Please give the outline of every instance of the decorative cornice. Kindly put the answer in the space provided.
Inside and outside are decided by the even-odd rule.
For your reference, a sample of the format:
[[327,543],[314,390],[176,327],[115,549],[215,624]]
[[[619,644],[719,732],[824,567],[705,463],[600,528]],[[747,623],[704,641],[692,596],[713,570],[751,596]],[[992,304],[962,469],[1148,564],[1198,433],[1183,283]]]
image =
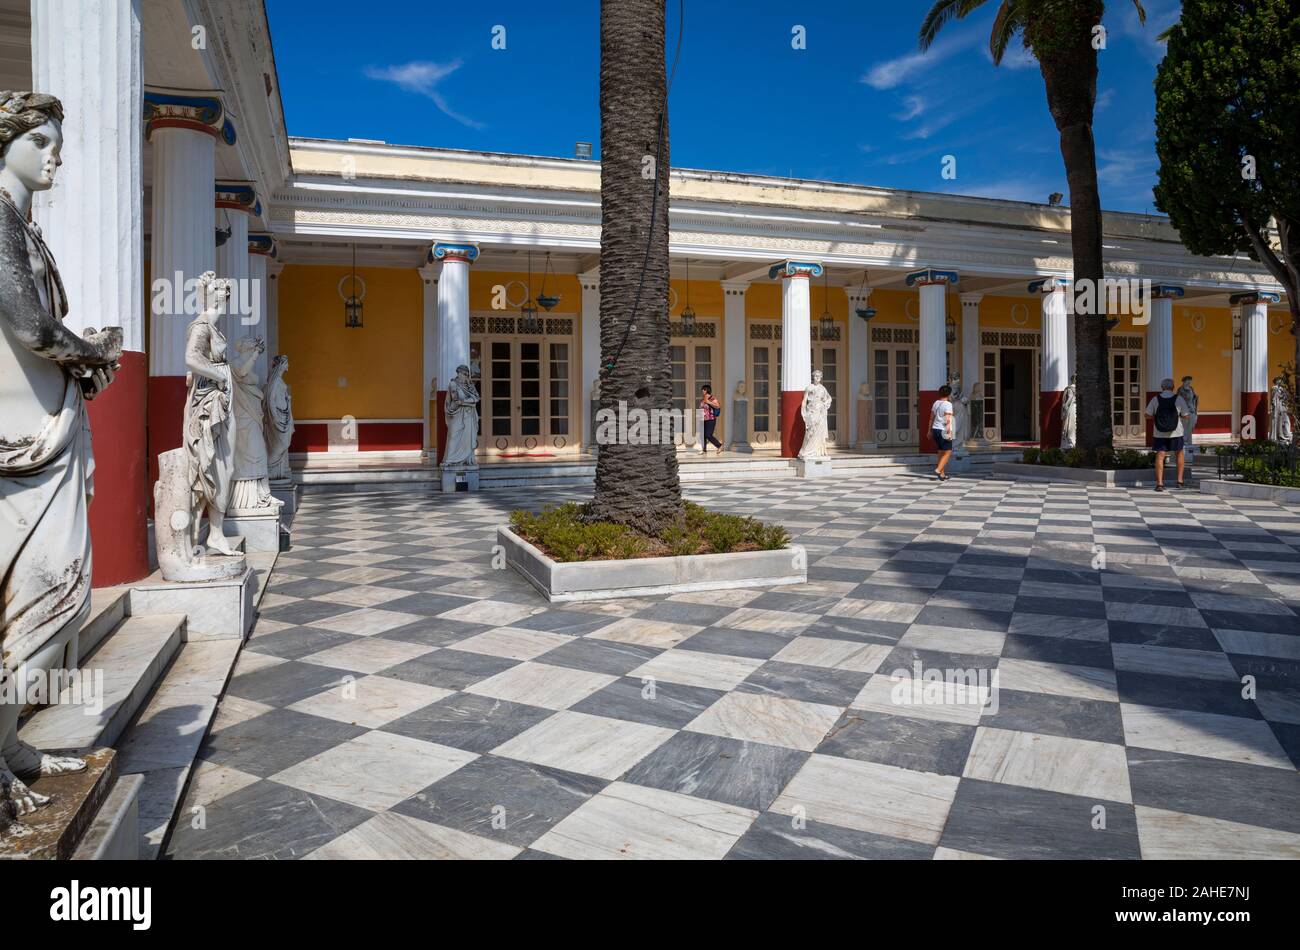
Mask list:
[[1278,303],[1282,300],[1280,295],[1272,292],[1253,291],[1245,293],[1241,293],[1230,296],[1229,301],[1232,306]]
[[908,274],[906,278],[907,286],[950,285],[955,287],[959,282],[959,276],[957,271],[942,270],[931,267]]
[[743,281],[723,280],[719,282],[724,291],[724,295],[744,296],[751,285],[751,281]]
[[440,261],[445,263],[450,262],[461,262],[472,265],[479,256],[479,248],[477,244],[468,243],[464,244],[457,244],[438,242],[430,249],[428,257],[429,262]]
[[960,295],[960,301],[963,306],[978,306],[984,297],[984,293],[974,292],[967,292]]
[[768,274],[769,279],[808,278],[821,277],[824,271],[823,265],[816,262],[801,262],[788,260],[770,267]]
[[1046,294],[1060,292],[1065,293],[1070,287],[1072,282],[1069,278],[1055,277],[1050,277],[1045,279],[1036,280],[1028,284],[1027,289],[1029,293],[1040,292]]
[[248,240],[248,253],[265,256],[273,259],[278,256],[278,246],[273,235],[262,233],[251,233]]
[[254,185],[246,182],[232,182],[216,181],[215,186],[216,200],[214,205],[218,208],[241,211],[256,217],[261,216],[262,206]]
[[217,94],[199,96],[178,94],[159,91],[145,91],[143,113],[146,126],[146,137],[151,137],[155,130],[165,128],[181,128],[207,133],[229,145],[234,145],[237,139],[234,125],[225,115],[225,106]]

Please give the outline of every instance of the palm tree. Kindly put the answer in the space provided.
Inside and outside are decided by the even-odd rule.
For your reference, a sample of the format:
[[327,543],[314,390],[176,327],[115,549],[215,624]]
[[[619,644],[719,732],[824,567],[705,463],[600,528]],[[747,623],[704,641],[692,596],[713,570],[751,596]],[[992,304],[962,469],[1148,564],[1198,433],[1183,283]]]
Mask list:
[[[672,409],[671,368],[669,358],[669,269],[668,222],[669,150],[665,53],[665,0],[602,0],[600,20],[601,209],[600,308],[601,346],[601,408],[653,411]],[[601,445],[598,456],[594,496],[587,518],[624,524],[649,534],[658,534],[684,517],[676,453],[670,429],[663,443]]]
[[[1019,34],[1038,63],[1045,82],[1048,104],[1059,133],[1070,194],[1072,250],[1076,290],[1081,290],[1087,280],[1100,289],[1103,276],[1102,217],[1098,186],[1093,126],[1099,61],[1093,38],[1106,10],[1104,0],[1003,0],[992,26],[990,49],[995,64],[1000,63],[1011,40]],[[1088,451],[1112,444],[1106,313],[1102,312],[1105,294],[1098,294],[1099,305],[1090,313],[1076,307],[1075,340],[1078,403],[1077,445]],[[943,26],[983,6],[988,0],[936,0],[920,29],[920,49],[927,50]],[[1140,20],[1145,24],[1145,11],[1140,0],[1133,0]]]

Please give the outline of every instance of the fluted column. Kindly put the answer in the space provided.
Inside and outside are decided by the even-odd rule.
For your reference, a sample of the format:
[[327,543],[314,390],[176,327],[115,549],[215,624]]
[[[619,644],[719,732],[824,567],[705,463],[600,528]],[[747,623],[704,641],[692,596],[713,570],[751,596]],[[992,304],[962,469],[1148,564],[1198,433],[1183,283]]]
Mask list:
[[1071,281],[1061,278],[1051,278],[1032,282],[1028,285],[1029,293],[1042,293],[1042,315],[1040,365],[1040,447],[1045,448],[1060,448],[1063,425],[1061,415],[1063,393],[1068,383],[1068,343],[1067,298]]
[[205,272],[216,270],[214,175],[217,142],[234,143],[234,126],[225,118],[223,102],[214,94],[194,96],[147,92],[144,101],[147,137],[152,146],[152,200],[149,374],[148,406],[150,482],[156,478],[158,454],[180,446],[186,386],[185,347],[186,329],[197,311],[196,279]]
[[840,395],[848,410],[849,443],[859,451],[875,449],[874,439],[867,438],[872,422],[869,417],[873,402],[871,383],[869,320],[862,318],[858,311],[869,311],[873,289],[868,287],[847,287],[846,291],[849,332],[848,368],[849,390]]
[[436,385],[438,381],[438,287],[439,265],[426,263],[418,269],[423,289],[422,302],[423,306],[422,315],[423,388],[421,401],[423,414],[423,445],[426,456],[433,446],[436,430],[430,406],[436,399]]
[[265,296],[266,306],[266,330],[267,354],[272,358],[283,353],[280,347],[278,295],[279,279],[285,265],[277,259],[268,259],[266,263],[267,279]]
[[[746,352],[746,295],[750,285],[749,281],[723,281],[721,285],[723,290],[724,302],[725,375],[720,396],[724,406],[722,425],[728,450],[748,453],[754,451],[748,439],[748,428],[750,421],[747,417],[742,431],[738,415],[736,389],[739,383],[745,382]],[[752,403],[745,399],[746,411]],[[742,437],[737,441],[737,434]]]
[[123,328],[124,350],[114,383],[89,405],[98,500],[89,511],[95,587],[135,581],[149,573],[146,525],[148,505],[148,455],[146,434],[147,368],[144,309],[142,149],[143,65],[139,0],[107,0],[95,4],[79,0],[42,0],[31,4],[31,51],[34,89],[60,97],[66,114],[62,123],[64,163],[51,190],[37,195],[33,213],[58,263],[69,306],[66,325],[79,331],[113,325]]
[[240,337],[251,336],[263,338],[268,347],[259,356],[255,365],[256,376],[263,384],[267,380],[269,368],[269,358],[273,354],[269,332],[269,264],[278,257],[278,247],[273,237],[266,233],[250,234],[246,243],[251,297],[248,316],[235,316],[235,322],[240,325]]
[[582,436],[585,453],[595,454],[594,434],[595,430],[593,412],[595,385],[600,376],[601,362],[600,333],[600,290],[599,269],[595,268],[579,275],[581,290],[581,357],[582,377],[580,381],[580,399],[582,406]]
[[[1173,333],[1172,309],[1174,300],[1183,297],[1185,290],[1179,286],[1157,285],[1151,288],[1146,336],[1145,360],[1146,364],[1146,400],[1148,404],[1153,397],[1161,392],[1161,381],[1174,378]],[[1153,420],[1148,418],[1146,422],[1146,443],[1150,446],[1154,431]]]
[[[1252,292],[1231,296],[1231,306],[1240,306],[1242,311],[1241,419],[1239,433],[1243,441],[1259,441],[1267,439],[1269,430],[1268,405],[1269,376],[1268,345],[1268,304],[1280,302],[1280,295],[1268,292]],[[1253,432],[1248,417],[1253,417]]]
[[469,279],[470,267],[480,254],[477,244],[455,244],[438,242],[430,251],[429,260],[443,263],[437,286],[438,312],[438,339],[439,353],[437,381],[438,388],[436,404],[438,443],[438,460],[441,461],[446,441],[446,425],[444,411],[447,384],[455,376],[458,365],[468,365],[470,357],[469,336]]
[[796,457],[802,446],[805,430],[801,412],[803,396],[811,380],[810,278],[822,276],[823,268],[821,263],[786,261],[769,269],[769,279],[780,279],[783,286],[782,313],[781,420],[781,456],[788,458]]
[[925,453],[934,452],[936,448],[931,435],[930,412],[939,390],[947,382],[946,297],[947,288],[958,284],[959,278],[957,272],[929,268],[907,275],[907,285],[919,287],[920,303],[919,338],[918,423],[920,430],[920,450]]
[[230,234],[216,250],[216,274],[232,281],[233,289],[228,313],[222,323],[222,330],[231,348],[242,337],[264,333],[262,326],[250,322],[258,291],[249,283],[250,273],[248,239],[251,216],[260,214],[261,207],[253,187],[248,182],[215,182],[215,226],[224,232],[228,227]]

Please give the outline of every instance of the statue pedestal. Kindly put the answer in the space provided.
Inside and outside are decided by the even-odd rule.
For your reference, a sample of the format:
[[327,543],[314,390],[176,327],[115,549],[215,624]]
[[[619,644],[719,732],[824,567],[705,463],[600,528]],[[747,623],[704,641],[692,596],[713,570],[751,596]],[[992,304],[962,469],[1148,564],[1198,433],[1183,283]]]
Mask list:
[[729,440],[726,447],[728,451],[745,454],[751,454],[754,450],[749,440],[749,399],[740,397],[733,399],[730,419],[724,422],[729,434]]
[[69,860],[109,795],[117,776],[116,751],[104,747],[85,754],[87,768],[81,772],[56,776],[43,776],[29,783],[32,789],[53,799],[49,805],[16,821],[0,816],[0,860]]
[[270,508],[228,512],[224,520],[224,526],[228,536],[235,535],[243,536],[245,542],[245,552],[278,552],[288,549],[289,530],[281,525],[280,506],[274,506]]
[[477,467],[456,467],[448,468],[444,467],[441,471],[441,490],[445,493],[460,491],[468,491],[473,492],[479,490],[479,473]]
[[244,639],[251,627],[254,619],[257,584],[253,570],[245,567],[239,576],[226,580],[199,582],[172,582],[165,580],[160,571],[132,585],[130,599],[131,615],[187,614],[185,638],[187,642],[222,639]]
[[830,457],[819,457],[806,459],[795,459],[797,476],[801,478],[817,478],[830,476],[832,472],[832,463]]
[[270,484],[271,494],[276,500],[281,502],[281,517],[284,522],[291,522],[292,518],[296,511],[298,500],[298,486],[290,479],[284,480],[272,480]]

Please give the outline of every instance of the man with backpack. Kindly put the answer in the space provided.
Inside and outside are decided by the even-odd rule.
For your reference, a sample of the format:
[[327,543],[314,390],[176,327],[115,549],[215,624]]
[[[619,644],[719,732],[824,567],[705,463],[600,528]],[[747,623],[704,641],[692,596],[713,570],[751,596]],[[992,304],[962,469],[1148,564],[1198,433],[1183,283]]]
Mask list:
[[1145,412],[1146,416],[1153,420],[1153,438],[1152,445],[1155,455],[1155,466],[1156,492],[1164,492],[1164,467],[1166,454],[1170,452],[1176,454],[1177,488],[1184,488],[1184,420],[1190,418],[1191,410],[1182,396],[1174,392],[1174,380],[1167,378],[1161,381],[1161,392],[1150,401]]

